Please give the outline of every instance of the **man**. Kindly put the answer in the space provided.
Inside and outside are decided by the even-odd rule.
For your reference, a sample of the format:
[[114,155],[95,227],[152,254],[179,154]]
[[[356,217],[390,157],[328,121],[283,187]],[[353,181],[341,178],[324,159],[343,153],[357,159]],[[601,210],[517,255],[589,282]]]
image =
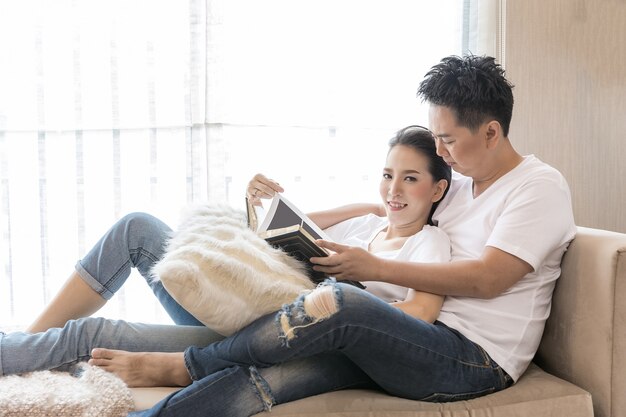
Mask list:
[[429,124],[436,138],[437,151],[459,175],[453,177],[451,190],[435,213],[434,220],[449,235],[452,246],[452,262],[448,264],[417,264],[389,262],[374,258],[365,252],[328,243],[323,246],[338,253],[328,258],[315,260],[323,266],[317,268],[341,279],[366,280],[376,276],[383,281],[447,296],[438,320],[456,330],[482,347],[516,382],[531,361],[540,341],[546,319],[549,315],[552,291],[559,275],[561,258],[576,231],[571,206],[569,188],[559,172],[532,156],[521,156],[513,147],[508,137],[513,105],[512,85],[506,80],[503,69],[489,56],[446,57],[428,72],[417,93],[429,104]]

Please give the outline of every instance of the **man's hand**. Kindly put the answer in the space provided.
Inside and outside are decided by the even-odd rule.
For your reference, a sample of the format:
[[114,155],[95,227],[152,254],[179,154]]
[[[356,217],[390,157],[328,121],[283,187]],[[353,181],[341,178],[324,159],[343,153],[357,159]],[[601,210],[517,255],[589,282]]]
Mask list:
[[314,257],[310,259],[314,266],[314,270],[323,272],[340,280],[354,280],[359,281],[378,280],[382,260],[361,248],[343,245],[323,240],[317,240],[316,243],[321,247],[329,250],[333,252],[327,257]]

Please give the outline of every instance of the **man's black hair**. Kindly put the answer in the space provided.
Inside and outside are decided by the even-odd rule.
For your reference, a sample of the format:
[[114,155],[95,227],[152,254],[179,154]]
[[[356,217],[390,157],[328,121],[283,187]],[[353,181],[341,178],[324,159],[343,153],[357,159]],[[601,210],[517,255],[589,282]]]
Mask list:
[[474,131],[484,122],[495,119],[500,123],[504,137],[508,136],[514,101],[512,91],[513,86],[505,77],[505,72],[501,66],[495,62],[495,57],[468,55],[463,57],[455,56],[449,56],[442,59],[440,63],[432,67],[425,76],[419,87],[417,95],[427,102],[432,104],[446,107],[455,113],[459,125]]

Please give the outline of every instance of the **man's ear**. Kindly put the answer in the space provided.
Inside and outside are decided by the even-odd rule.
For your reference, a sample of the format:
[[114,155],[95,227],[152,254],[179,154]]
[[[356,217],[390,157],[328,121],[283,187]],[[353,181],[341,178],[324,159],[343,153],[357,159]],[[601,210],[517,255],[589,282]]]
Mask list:
[[486,123],[485,130],[485,141],[487,149],[492,149],[496,147],[500,140],[502,136],[502,129],[500,123],[495,120]]
[[432,197],[431,201],[434,203],[440,201],[448,185],[448,181],[444,179],[440,179],[435,185],[435,191]]

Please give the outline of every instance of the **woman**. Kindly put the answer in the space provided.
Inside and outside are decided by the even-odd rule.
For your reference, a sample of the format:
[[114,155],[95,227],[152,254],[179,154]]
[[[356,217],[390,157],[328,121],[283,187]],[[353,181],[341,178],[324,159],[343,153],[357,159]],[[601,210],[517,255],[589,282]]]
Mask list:
[[[5,336],[0,342],[1,357],[0,374],[18,373],[41,369],[66,369],[77,361],[89,359],[91,349],[95,346],[134,351],[180,352],[189,345],[203,346],[220,338],[209,329],[192,326],[164,326],[137,324],[89,318],[81,320],[68,322],[66,326],[35,335],[16,333]],[[366,246],[375,250],[393,250],[399,246],[408,247],[415,246],[408,237],[424,228],[430,217],[434,203],[440,200],[447,189],[451,170],[436,156],[432,136],[428,130],[418,127],[410,127],[400,131],[392,142],[389,157],[397,158],[404,163],[402,156],[411,155],[418,162],[405,172],[401,172],[393,166],[388,166],[383,174],[381,189],[385,202],[389,192],[398,194],[388,204],[389,218],[401,225],[402,236],[394,229],[383,229],[384,221],[378,220],[374,230],[370,230],[371,240]],[[85,259],[110,258],[111,242],[131,241],[125,238],[141,235],[136,229],[151,222],[121,222],[125,227],[113,227]],[[404,309],[411,315],[424,314],[424,318],[434,320],[441,302],[440,297],[422,293],[411,292],[407,300],[395,303],[396,307]],[[156,254],[159,250],[138,249],[129,244],[118,251],[125,252],[128,259],[119,270],[129,269],[131,262],[147,275],[152,262],[159,258]],[[434,237],[420,243],[423,259],[448,261],[449,255],[448,239],[438,229],[428,226],[429,232],[419,232],[419,236],[423,237],[430,233],[438,237],[439,242],[444,242],[443,248],[430,253],[425,249],[436,247]],[[184,321],[186,312],[171,299],[161,287],[155,291],[166,306],[178,322]],[[420,191],[409,205],[397,184],[397,178],[402,179],[399,183],[413,186]],[[29,346],[30,352],[46,352],[25,359],[19,349],[25,345]],[[250,195],[254,194],[253,187],[262,187],[269,182],[257,179],[251,182]],[[96,273],[89,273],[88,277],[96,276],[110,265],[94,264]],[[348,235],[346,225],[337,225],[335,233]],[[164,228],[160,232],[162,245],[168,231]],[[78,266],[79,272],[87,263],[84,259]],[[415,142],[422,151],[414,150],[411,141]],[[430,309],[423,309],[429,303]],[[115,282],[114,276],[110,281]]]
[[[436,341],[419,341],[411,339],[411,327],[433,326],[443,297],[411,290],[406,301],[389,304],[367,292],[329,279],[323,284],[278,312],[261,318],[231,337],[203,348],[191,347],[182,354],[140,354],[102,349],[95,349],[91,363],[121,375],[131,384],[152,385],[193,384],[164,400],[153,408],[137,415],[191,416],[196,415],[245,416],[270,409],[272,405],[332,390],[353,387],[381,388],[393,395],[422,400],[427,394],[427,381],[407,384],[421,365],[415,358],[414,351]],[[437,179],[437,161],[432,140],[421,128],[410,127],[400,131],[391,143],[379,190],[387,211],[387,219],[369,215],[347,221],[327,230],[332,235],[339,229],[350,230],[347,240],[358,239],[356,230],[363,230],[361,236],[366,236],[369,250],[389,259],[441,262],[441,255],[431,243],[437,241],[440,231],[429,224],[433,203],[439,201],[447,189],[448,179]],[[251,184],[253,189],[262,189],[265,194],[281,190],[276,183],[259,176]]]

